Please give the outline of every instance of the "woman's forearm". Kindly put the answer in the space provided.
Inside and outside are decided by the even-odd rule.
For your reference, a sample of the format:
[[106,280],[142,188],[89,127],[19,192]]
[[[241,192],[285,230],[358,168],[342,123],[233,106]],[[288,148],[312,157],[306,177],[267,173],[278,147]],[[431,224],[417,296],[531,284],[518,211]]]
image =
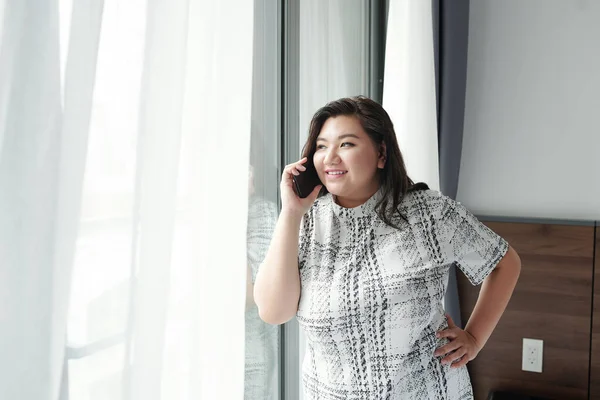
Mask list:
[[297,310],[301,287],[298,266],[298,250],[299,232],[302,216],[295,214],[288,214],[282,211],[276,225],[272,240],[263,263],[257,274],[254,286],[254,300],[258,307],[260,317],[266,322],[272,324],[281,324],[286,322],[294,316]]
[[521,268],[521,262],[519,256],[513,248],[509,246],[509,250],[496,267],[485,280],[482,286],[477,302],[465,329],[469,333],[473,336],[480,349],[485,345],[492,333],[505,310],[511,297],[519,276]]

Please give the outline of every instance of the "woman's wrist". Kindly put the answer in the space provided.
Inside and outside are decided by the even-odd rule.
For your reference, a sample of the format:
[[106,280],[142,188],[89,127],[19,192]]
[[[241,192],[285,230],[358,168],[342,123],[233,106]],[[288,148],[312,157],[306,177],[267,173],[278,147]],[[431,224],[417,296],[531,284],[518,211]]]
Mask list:
[[479,352],[480,351],[481,351],[485,344],[485,341],[483,341],[479,338],[467,327],[466,326],[465,331],[471,338],[475,344]]
[[280,217],[297,221],[299,222],[301,220],[305,213],[302,211],[292,209],[282,208],[280,215]]

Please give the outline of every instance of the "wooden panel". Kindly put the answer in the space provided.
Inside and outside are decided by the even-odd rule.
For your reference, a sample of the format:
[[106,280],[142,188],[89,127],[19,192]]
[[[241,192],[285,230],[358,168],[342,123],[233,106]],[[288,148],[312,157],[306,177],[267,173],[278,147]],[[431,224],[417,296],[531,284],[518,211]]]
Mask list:
[[590,388],[590,399],[600,399],[600,227],[596,227],[596,239],[595,262],[595,275],[594,292],[592,338],[591,361]]
[[[594,242],[594,226],[577,226],[489,222],[488,226],[506,239],[519,254],[522,261],[521,277],[506,311],[484,349],[469,366],[476,400],[485,400],[490,390],[503,390],[553,399],[588,399],[590,351],[593,254]],[[543,374],[521,371],[522,338],[544,339],[544,353]],[[462,319],[467,322],[474,307],[480,288],[471,286],[467,279],[459,272],[458,277]]]

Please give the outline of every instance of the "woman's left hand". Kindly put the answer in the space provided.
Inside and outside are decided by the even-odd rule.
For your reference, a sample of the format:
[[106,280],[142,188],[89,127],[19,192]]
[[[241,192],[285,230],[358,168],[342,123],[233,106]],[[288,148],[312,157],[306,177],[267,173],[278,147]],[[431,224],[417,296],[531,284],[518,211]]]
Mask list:
[[450,368],[458,368],[465,365],[476,357],[481,349],[476,340],[470,333],[456,326],[450,315],[446,314],[448,322],[448,328],[437,333],[435,337],[442,338],[447,338],[451,341],[435,351],[434,356],[446,356],[440,361],[445,365],[452,364]]

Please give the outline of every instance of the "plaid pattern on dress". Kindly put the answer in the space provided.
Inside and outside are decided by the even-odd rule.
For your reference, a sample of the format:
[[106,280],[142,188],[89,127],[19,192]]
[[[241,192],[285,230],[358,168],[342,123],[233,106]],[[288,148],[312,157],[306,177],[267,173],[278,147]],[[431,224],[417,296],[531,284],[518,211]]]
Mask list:
[[346,209],[336,204],[331,193],[319,198],[303,219],[299,244],[299,265],[302,289],[297,318],[306,335],[307,348],[303,364],[303,380],[305,400],[429,399],[466,400],[474,398],[466,366],[455,370],[441,364],[441,357],[434,357],[433,352],[448,341],[434,337],[436,332],[447,327],[443,303],[451,264],[456,263],[474,285],[480,284],[507,252],[508,243],[476,219],[465,207],[436,191],[426,190],[408,193],[404,198],[399,210],[407,221],[398,216],[394,221],[401,229],[389,227],[377,216],[375,206],[381,195],[380,191],[358,208]]

